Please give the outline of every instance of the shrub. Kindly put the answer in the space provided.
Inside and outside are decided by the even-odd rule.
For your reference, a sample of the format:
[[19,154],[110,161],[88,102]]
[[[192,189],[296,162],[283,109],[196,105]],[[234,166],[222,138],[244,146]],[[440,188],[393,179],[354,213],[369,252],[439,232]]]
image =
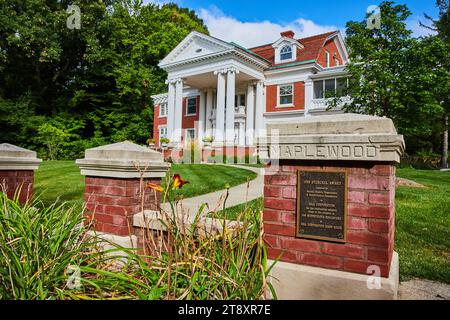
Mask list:
[[206,143],[211,143],[213,142],[215,138],[212,136],[206,136],[201,140]]
[[170,139],[162,137],[161,139],[160,137],[160,143],[162,144],[166,144],[170,143]]

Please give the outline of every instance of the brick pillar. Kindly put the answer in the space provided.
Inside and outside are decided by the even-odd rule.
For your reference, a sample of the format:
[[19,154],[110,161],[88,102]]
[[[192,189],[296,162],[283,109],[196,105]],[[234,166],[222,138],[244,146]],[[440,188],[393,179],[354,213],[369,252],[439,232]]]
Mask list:
[[[130,237],[133,233],[133,216],[143,210],[158,210],[160,202],[160,198],[154,191],[146,187],[146,183],[160,184],[168,168],[168,164],[164,163],[162,154],[153,150],[128,142],[123,142],[86,150],[84,159],[80,159],[76,161],[81,170],[81,174],[85,176],[85,191],[84,198],[86,205],[86,218],[92,220],[94,229],[98,232],[113,236],[114,241],[124,245],[129,243]],[[138,167],[142,172],[140,174]]]
[[19,201],[22,204],[26,203],[33,196],[34,171],[37,170],[39,165],[42,160],[36,157],[36,152],[6,143],[0,144],[0,191],[6,192],[7,196],[12,199],[16,193],[20,190]]
[[[392,164],[350,163],[297,163],[292,161],[280,160],[279,170],[265,176],[264,201],[264,225],[269,258],[275,259],[282,253],[281,261],[290,262],[363,274],[367,274],[368,266],[375,265],[380,267],[382,277],[388,277],[393,253],[395,222],[395,168]],[[348,175],[347,218],[347,238],[345,244],[305,239],[296,237],[297,181],[297,170],[338,171],[346,171]],[[270,172],[271,168],[267,166],[266,171]]]
[[[299,123],[268,126],[269,137],[260,140],[261,158],[272,161],[266,168],[264,192],[264,229],[269,259],[274,260],[280,256],[280,265],[274,269],[273,276],[281,280],[273,284],[279,291],[278,297],[282,299],[391,299],[397,297],[398,277],[398,256],[394,251],[395,217],[395,164],[399,162],[404,146],[403,137],[398,135],[391,119],[351,114],[306,118]],[[375,271],[381,284],[380,290],[369,290],[367,284],[368,275],[373,275]],[[332,282],[334,287],[322,292],[310,288],[328,288]],[[333,173],[340,173],[342,181],[333,180]],[[329,230],[340,230],[330,239]],[[305,172],[316,178],[301,178]],[[341,187],[333,188],[334,183],[338,183]]]

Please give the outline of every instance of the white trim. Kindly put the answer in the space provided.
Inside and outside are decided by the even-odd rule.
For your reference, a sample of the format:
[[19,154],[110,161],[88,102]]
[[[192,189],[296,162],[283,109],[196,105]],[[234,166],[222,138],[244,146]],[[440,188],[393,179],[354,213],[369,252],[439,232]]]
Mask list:
[[[194,95],[186,97],[185,113],[185,117],[186,116],[192,117],[190,116],[196,116],[198,113],[198,97],[197,95]],[[196,112],[194,113],[188,113],[188,101],[192,99],[194,99],[196,100],[195,109],[196,107]]]
[[[287,63],[291,62],[296,61],[297,57],[297,48],[302,49],[305,47],[296,40],[291,38],[286,37],[282,37],[271,46],[274,48],[275,59],[274,60],[275,64]],[[281,50],[287,46],[290,46],[292,51],[292,57],[289,59],[281,59]]]
[[325,63],[326,67],[325,65],[326,68],[330,68],[331,64],[331,56],[330,52],[326,49],[325,50]]
[[151,97],[153,100],[154,105],[160,105],[161,103],[168,102],[168,93],[162,93],[160,94],[152,95]]
[[[159,67],[163,68],[169,65],[175,63],[173,62],[195,39],[199,38],[205,41],[213,44],[224,49],[222,52],[233,49],[233,46],[221,40],[196,31],[193,31],[183,39],[164,59],[159,62]],[[198,56],[203,57],[208,55]],[[179,62],[174,62],[177,63]]]
[[296,46],[301,49],[305,48],[304,47],[301,43],[296,40],[292,38],[286,37],[281,37],[281,38],[276,41],[276,42],[272,44],[272,47],[275,48],[279,47],[283,42],[288,42]]
[[[167,138],[169,134],[167,129],[167,125],[159,125],[158,127],[159,141],[162,137]],[[166,133],[163,137],[161,134],[161,129],[165,129],[166,131]]]
[[193,130],[194,132],[194,138],[193,136],[192,141],[196,141],[197,137],[197,132],[196,128],[185,128],[184,131],[184,142],[185,144],[188,143],[187,136],[188,136],[188,132],[189,130]]
[[[295,99],[295,92],[294,94],[295,88],[295,84],[293,83],[287,83],[285,84],[281,84],[277,85],[277,104],[276,108],[290,108],[295,107],[295,103],[294,97]],[[292,102],[287,104],[281,104],[280,101],[280,87],[282,87],[283,86],[292,86]]]
[[337,48],[339,53],[341,57],[341,65],[346,65],[349,58],[348,50],[347,49],[345,45],[345,42],[340,31],[337,31],[337,32],[328,37],[326,40],[327,41],[333,38],[335,38],[335,44],[336,42],[336,37],[337,39]]
[[[287,44],[280,47],[278,54],[278,59],[274,59],[278,61],[278,63],[284,63],[291,62],[296,60],[296,48],[291,44]],[[282,54],[286,54],[281,52],[286,48],[288,48],[292,51],[290,51],[291,55],[291,58],[287,59],[282,59]]]
[[[159,118],[167,118],[168,116],[168,104],[167,102],[163,102],[159,104]],[[161,114],[162,108],[163,110],[162,105],[166,105],[165,106],[166,113],[163,115]]]

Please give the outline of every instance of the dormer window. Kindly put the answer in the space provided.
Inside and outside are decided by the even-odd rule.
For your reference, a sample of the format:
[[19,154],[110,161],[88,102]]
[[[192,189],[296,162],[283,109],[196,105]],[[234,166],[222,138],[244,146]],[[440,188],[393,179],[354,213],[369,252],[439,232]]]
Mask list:
[[291,45],[287,45],[283,47],[280,52],[280,61],[289,60],[291,60],[293,56],[292,47]]
[[296,61],[297,55],[298,50],[304,49],[304,46],[296,40],[294,38],[294,32],[292,31],[281,32],[281,38],[276,41],[272,46],[274,49],[275,60],[275,64],[277,64],[289,62]]

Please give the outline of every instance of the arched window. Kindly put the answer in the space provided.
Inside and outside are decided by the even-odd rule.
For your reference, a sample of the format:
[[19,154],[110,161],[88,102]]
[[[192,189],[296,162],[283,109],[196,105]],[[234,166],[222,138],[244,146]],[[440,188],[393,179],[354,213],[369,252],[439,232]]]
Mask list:
[[289,60],[293,58],[292,46],[288,45],[287,45],[283,47],[280,52],[280,59],[281,61],[285,60]]

